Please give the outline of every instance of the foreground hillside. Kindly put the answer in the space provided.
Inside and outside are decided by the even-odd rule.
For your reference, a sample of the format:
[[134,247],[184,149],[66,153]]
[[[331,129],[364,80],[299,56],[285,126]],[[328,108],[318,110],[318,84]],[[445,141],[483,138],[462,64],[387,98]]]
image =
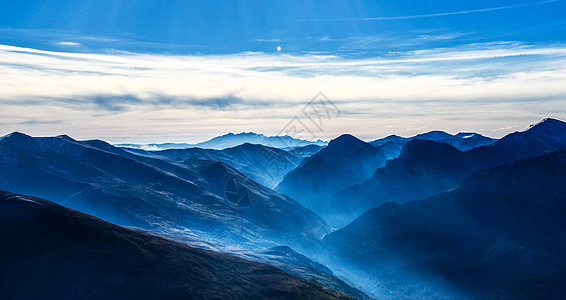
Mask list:
[[313,281],[300,279],[268,265],[248,261],[225,254],[220,254],[191,247],[154,236],[123,228],[79,212],[71,210],[42,199],[16,195],[0,190],[0,240],[3,244],[0,248],[0,295],[7,299],[266,299],[349,299],[349,297],[325,288]]

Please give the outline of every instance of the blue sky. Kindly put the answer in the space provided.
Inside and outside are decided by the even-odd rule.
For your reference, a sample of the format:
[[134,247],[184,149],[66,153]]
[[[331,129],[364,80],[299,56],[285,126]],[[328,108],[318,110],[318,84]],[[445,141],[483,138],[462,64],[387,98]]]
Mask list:
[[566,5],[564,1],[384,1],[316,1],[312,4],[301,1],[167,1],[142,0],[132,1],[99,0],[82,1],[3,1],[3,8],[0,13],[0,27],[4,29],[1,38],[2,42],[53,50],[65,49],[52,43],[58,39],[66,38],[82,44],[86,51],[113,48],[135,52],[190,54],[218,54],[251,51],[271,52],[279,45],[290,53],[309,53],[313,51],[327,51],[357,55],[361,53],[369,55],[402,50],[413,50],[417,47],[443,47],[467,43],[496,41],[561,42],[566,34],[564,15]]
[[566,1],[318,1],[314,3],[299,1],[92,1],[2,1],[0,5],[0,109],[12,112],[0,118],[0,134],[17,130],[36,135],[69,134],[79,138],[101,138],[115,142],[144,141],[194,141],[231,131],[253,131],[276,135],[319,90],[324,92],[343,112],[340,118],[328,120],[316,137],[331,138],[342,132],[349,132],[364,138],[376,138],[392,133],[408,135],[427,130],[476,131],[495,137],[521,128],[546,116],[566,119],[566,73]]

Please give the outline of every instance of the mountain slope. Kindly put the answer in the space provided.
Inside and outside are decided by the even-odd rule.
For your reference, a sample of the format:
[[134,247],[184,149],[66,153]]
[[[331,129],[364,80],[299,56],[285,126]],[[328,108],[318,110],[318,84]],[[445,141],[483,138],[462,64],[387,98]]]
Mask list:
[[492,144],[475,148],[465,152],[460,151],[445,143],[421,140],[412,140],[406,143],[399,157],[388,162],[385,167],[377,170],[373,176],[362,184],[348,187],[334,195],[333,203],[345,204],[337,209],[338,213],[346,216],[344,224],[368,209],[373,208],[390,201],[401,203],[411,200],[420,199],[447,191],[455,186],[462,180],[474,172],[519,160],[541,155],[559,150],[566,150],[566,123],[551,119],[547,119],[522,132],[513,133]]
[[[368,295],[350,285],[337,277],[329,268],[294,250],[286,246],[278,246],[265,249],[258,249],[252,250],[232,247],[212,242],[195,237],[184,235],[164,235],[156,234],[170,240],[177,241],[190,246],[210,251],[228,254],[248,260],[264,263],[278,268],[292,275],[305,279],[313,279],[325,287],[354,297],[358,299],[371,299]],[[155,234],[154,232],[146,231],[150,234]],[[347,278],[342,279],[347,280]]]
[[326,146],[312,145],[306,145],[308,146],[297,147],[293,147],[288,149],[284,149],[286,150],[290,153],[303,158],[309,157],[315,154],[325,147]]
[[439,143],[428,140],[420,140],[416,139],[408,142],[404,147],[400,156],[396,159],[388,161],[385,167],[377,169],[371,178],[360,184],[348,187],[339,192],[332,197],[337,206],[336,211],[337,216],[341,221],[338,225],[344,226],[364,212],[390,201],[401,203],[411,200],[415,200],[441,193],[455,186],[473,171],[481,169],[484,165],[476,165],[467,159],[465,153],[445,143]]
[[182,149],[177,149],[158,151],[142,151],[130,149],[125,149],[131,152],[140,155],[161,159],[184,167],[188,161],[198,159],[207,160],[221,161],[245,174],[255,181],[271,188],[277,185],[287,173],[299,165],[303,158],[284,150],[279,149],[256,144],[246,143],[235,147],[222,150],[216,150],[196,148]]
[[387,160],[391,160],[397,158],[401,153],[403,147],[406,143],[404,142],[400,143],[396,143],[392,141],[389,141],[376,147],[377,149],[385,155],[386,159]]
[[154,236],[123,228],[79,212],[71,210],[42,199],[16,195],[0,190],[0,239],[2,243],[0,249],[0,294],[9,299],[122,299],[126,298],[145,299],[259,299],[269,298],[290,299],[308,298],[349,299],[344,295],[324,288],[315,282],[300,279],[268,265],[248,261],[228,255],[202,250]]
[[374,147],[350,135],[343,135],[330,142],[328,146],[312,156],[305,159],[299,167],[287,174],[282,182],[277,186],[277,190],[290,196],[306,207],[311,209],[324,218],[331,226],[335,204],[328,201],[330,195],[350,185],[362,182],[371,177],[375,169],[383,165],[386,157]]
[[566,234],[566,151],[559,151],[554,153],[479,172],[470,177],[454,190],[428,199],[401,204],[389,203],[367,212],[346,227],[325,237],[323,243],[323,249],[329,249],[328,257],[333,261],[343,261],[343,267],[354,270],[351,275],[366,279],[371,278],[372,293],[381,294],[387,290],[395,291],[396,297],[435,296],[512,299],[557,299],[566,296]]
[[298,277],[308,279],[313,279],[324,286],[331,289],[354,297],[358,299],[370,299],[370,297],[359,290],[352,287],[343,281],[337,278],[330,269],[323,265],[315,262],[303,255],[296,252],[290,248],[285,246],[279,246],[264,250],[251,252],[250,251],[240,252],[235,252],[234,255],[242,257],[249,260],[262,262],[276,267]]
[[536,124],[530,126],[530,128],[524,131],[510,134],[506,136],[496,143],[495,142],[494,147],[510,152],[514,159],[524,159],[538,156],[542,154],[549,153],[559,149],[566,149],[566,123],[552,118],[547,118]]
[[137,156],[100,141],[77,142],[68,137],[34,138],[19,133],[15,133],[0,139],[0,188],[46,198],[121,225],[168,232],[182,232],[233,245],[242,244],[253,248],[271,246],[288,241],[297,242],[293,247],[300,248],[319,238],[329,230],[320,218],[291,199],[261,185],[222,162],[197,160],[183,167],[159,159]]

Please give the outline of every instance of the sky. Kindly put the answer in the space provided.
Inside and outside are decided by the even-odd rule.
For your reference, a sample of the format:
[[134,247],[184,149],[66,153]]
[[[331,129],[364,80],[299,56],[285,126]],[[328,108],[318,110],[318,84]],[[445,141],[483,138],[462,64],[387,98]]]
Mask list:
[[475,131],[494,138],[523,129],[547,116],[566,120],[566,0],[542,1],[337,1],[190,1],[44,0],[40,1],[0,1],[0,136],[17,130],[36,136],[67,134],[78,139],[102,139],[113,143],[136,142],[196,142],[229,132],[255,132],[273,135],[284,133],[303,138],[329,139],[346,132],[368,140],[395,134],[407,136],[431,130],[444,130],[451,133]]

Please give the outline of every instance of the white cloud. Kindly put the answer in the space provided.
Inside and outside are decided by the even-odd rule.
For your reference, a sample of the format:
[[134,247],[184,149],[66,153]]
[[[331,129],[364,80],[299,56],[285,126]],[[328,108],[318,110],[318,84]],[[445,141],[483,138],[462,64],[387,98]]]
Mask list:
[[[124,53],[95,54],[56,52],[0,45],[0,109],[11,112],[10,121],[0,122],[1,131],[23,130],[27,128],[47,134],[55,130],[74,130],[79,137],[114,137],[145,134],[149,136],[176,137],[171,133],[190,128],[195,134],[213,134],[226,131],[249,130],[277,133],[289,118],[300,113],[301,106],[319,91],[324,91],[345,113],[340,122],[329,123],[323,135],[330,137],[336,133],[347,131],[362,135],[380,135],[388,133],[386,125],[405,122],[418,122],[443,129],[465,130],[482,129],[486,132],[503,127],[494,120],[497,116],[516,120],[510,126],[517,125],[521,118],[532,120],[547,115],[566,117],[566,111],[557,110],[566,100],[566,47],[561,45],[547,46],[530,46],[517,43],[472,44],[456,48],[398,53],[383,57],[359,59],[347,59],[332,55],[283,55],[256,53],[198,56],[177,56]],[[460,128],[458,119],[463,126],[473,121],[484,120],[484,126]]]
[[63,41],[61,41],[61,42],[54,43],[59,46],[72,47],[79,47],[83,45],[77,42]]

